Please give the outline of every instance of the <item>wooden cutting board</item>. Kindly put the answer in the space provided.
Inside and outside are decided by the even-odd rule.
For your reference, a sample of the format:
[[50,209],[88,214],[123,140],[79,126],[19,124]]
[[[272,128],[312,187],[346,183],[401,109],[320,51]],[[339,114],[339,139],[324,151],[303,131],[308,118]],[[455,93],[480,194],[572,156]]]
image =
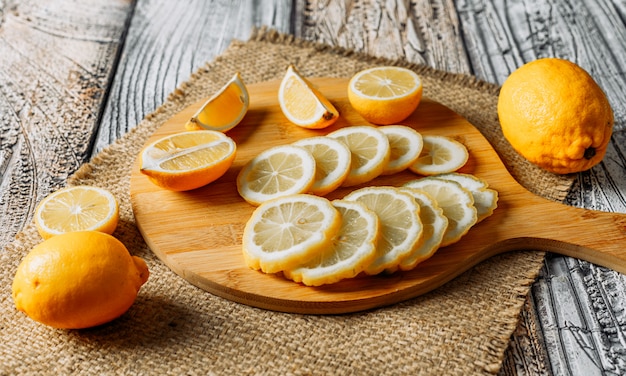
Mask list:
[[[523,188],[512,178],[491,146],[475,127],[446,107],[425,98],[413,115],[401,123],[413,127],[421,133],[451,136],[469,148],[470,159],[460,172],[470,173],[486,180],[491,188],[499,191],[499,205],[493,215],[475,226],[456,244],[439,249],[435,255],[411,271],[378,276],[364,276],[321,287],[307,287],[285,279],[280,275],[270,275],[249,269],[244,262],[241,249],[242,231],[254,208],[238,195],[235,182],[236,175],[247,161],[271,146],[288,143],[307,137],[326,134],[340,127],[365,124],[364,120],[352,110],[347,99],[347,79],[320,78],[311,80],[337,107],[341,115],[337,124],[323,130],[307,130],[288,123],[277,102],[278,81],[249,85],[250,108],[242,123],[228,133],[237,143],[237,156],[233,166],[224,176],[203,188],[186,192],[172,192],[157,187],[139,172],[138,161],[134,165],[131,174],[130,191],[132,206],[138,227],[149,247],[172,270],[191,283],[213,294],[248,305],[277,311],[322,314],[353,312],[396,303],[428,292],[447,282],[481,261],[502,252],[525,249],[550,251],[583,259],[626,273],[626,215],[574,208],[538,197]],[[148,142],[184,130],[184,124],[204,101],[204,99],[174,116],[155,132]],[[394,175],[378,178],[367,185],[388,185],[399,186],[419,176],[408,171]],[[338,190],[328,195],[330,199],[342,197],[359,186]]]

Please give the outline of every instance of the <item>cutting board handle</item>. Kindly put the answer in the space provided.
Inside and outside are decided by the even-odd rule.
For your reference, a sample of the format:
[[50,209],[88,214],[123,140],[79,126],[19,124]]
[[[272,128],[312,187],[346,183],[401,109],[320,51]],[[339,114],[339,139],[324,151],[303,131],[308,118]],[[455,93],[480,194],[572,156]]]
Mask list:
[[[574,207],[544,199],[528,193],[531,197],[526,198],[534,204],[505,210],[517,211],[520,213],[508,213],[518,221],[507,226],[512,230],[504,238],[492,245],[500,252],[527,249],[541,250],[581,259],[616,270],[621,273],[626,274],[626,214],[605,212]],[[518,220],[525,217],[525,221]]]

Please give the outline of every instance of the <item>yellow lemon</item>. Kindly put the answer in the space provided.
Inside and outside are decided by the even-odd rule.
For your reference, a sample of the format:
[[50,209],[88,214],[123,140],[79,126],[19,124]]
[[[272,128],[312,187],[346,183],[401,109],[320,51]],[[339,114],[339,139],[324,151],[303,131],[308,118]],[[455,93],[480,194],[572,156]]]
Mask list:
[[417,74],[409,69],[392,66],[385,66],[366,69],[353,76],[349,83],[348,90],[348,98],[353,109],[369,122],[376,124],[393,124],[403,120],[413,113],[421,101],[423,88],[421,80]]
[[140,288],[148,279],[149,271],[143,259],[131,255],[123,244],[111,235],[96,231],[66,232],[36,245],[21,262],[15,274],[12,286],[12,295],[16,308],[25,313],[34,320],[55,328],[77,329],[95,326],[111,321],[126,312],[134,302]]
[[278,95],[278,100],[282,111],[289,121],[301,127],[313,129],[319,129],[324,128],[336,122],[339,116],[338,111],[328,99],[297,71],[294,67],[290,65],[280,85]]
[[273,273],[292,268],[307,261],[323,250],[327,249],[332,245],[333,239],[341,227],[341,215],[328,199],[308,194],[295,194],[280,197],[263,203],[256,208],[244,229],[242,244],[244,259],[250,268],[269,273]]
[[234,161],[236,154],[236,144],[232,139],[221,132],[208,130],[200,130],[198,131],[188,131],[163,137],[144,148],[141,154],[140,169],[141,173],[149,177],[153,183],[163,188],[176,191],[184,191],[198,188],[214,181],[226,173]]
[[102,188],[90,186],[77,186],[61,189],[51,194],[42,200],[38,205],[35,212],[34,219],[39,234],[45,239],[67,232],[92,230],[112,234],[116,228],[119,220],[119,209],[117,201],[111,192]]
[[555,58],[544,58],[525,64],[512,73],[505,81],[500,91],[497,108],[500,123],[504,135],[514,149],[531,162],[548,171],[559,174],[575,173],[586,170],[599,163],[603,159],[613,131],[614,115],[606,96],[602,90],[589,74],[579,66],[569,61]]
[[225,84],[222,88],[206,101],[185,125],[186,130],[195,130],[204,129],[225,132],[233,128],[240,123],[247,112],[249,107],[249,96],[247,88],[243,82],[239,73],[236,73],[230,81]]

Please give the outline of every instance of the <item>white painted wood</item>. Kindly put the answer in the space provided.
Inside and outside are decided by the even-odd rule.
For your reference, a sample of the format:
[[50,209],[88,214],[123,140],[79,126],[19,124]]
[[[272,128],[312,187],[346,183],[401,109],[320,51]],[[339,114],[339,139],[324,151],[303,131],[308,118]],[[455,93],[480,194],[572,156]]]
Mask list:
[[[212,1],[118,0],[9,0],[0,2],[0,226],[5,230],[0,237],[2,247],[29,221],[36,202],[60,185],[84,160],[128,131],[156,107],[190,74],[223,51],[234,38],[246,40],[254,26],[265,25],[296,36],[390,58],[402,58],[453,72],[470,73],[489,82],[502,83],[508,74],[523,63],[544,56],[566,57],[588,69],[608,94],[616,114],[616,131],[604,162],[589,172],[579,174],[566,202],[574,206],[626,213],[626,3],[621,0],[416,0],[332,0]],[[626,373],[626,276],[571,258],[551,256],[534,286],[500,374],[610,375]]]
[[275,0],[262,2],[241,0],[184,0],[178,1],[156,0],[138,0],[131,20],[119,66],[109,92],[109,97],[97,135],[93,155],[137,125],[145,115],[155,110],[179,84],[188,79],[191,74],[221,53],[233,39],[246,40],[250,37],[253,28],[265,25],[285,33],[290,31],[292,8],[292,2],[287,0]]
[[97,126],[103,98],[106,94],[110,78],[130,7],[126,0],[101,1],[97,0],[71,1],[64,0],[32,1],[0,1],[0,229],[0,244],[2,248],[29,222],[37,202],[53,190],[65,184],[66,178],[84,162],[90,153],[91,137]]

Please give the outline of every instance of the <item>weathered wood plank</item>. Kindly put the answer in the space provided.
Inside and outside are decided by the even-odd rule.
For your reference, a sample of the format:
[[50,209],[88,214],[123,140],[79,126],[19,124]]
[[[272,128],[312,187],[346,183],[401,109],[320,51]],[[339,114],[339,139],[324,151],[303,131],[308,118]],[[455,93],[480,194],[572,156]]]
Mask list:
[[188,79],[190,74],[221,53],[233,39],[247,40],[255,26],[265,25],[285,33],[291,31],[292,1],[282,0],[263,2],[220,0],[207,1],[201,0],[170,1],[164,0],[139,0],[130,25],[120,63],[120,68],[111,87],[110,94],[93,150],[94,154],[133,128],[149,113],[155,110],[180,83]]
[[64,184],[66,179],[89,155],[92,134],[95,130],[119,45],[132,4],[125,0],[101,1],[92,0],[80,1],[52,0],[48,1],[10,1],[0,3],[0,224],[3,230],[0,239],[2,248],[30,220],[37,202],[53,190]]
[[[565,1],[535,0],[506,1],[472,0],[455,1],[458,21],[453,10],[440,8],[444,2],[416,3],[373,1],[312,1],[307,1],[304,37],[384,57],[401,58],[451,71],[471,73],[486,81],[502,83],[511,72],[524,63],[540,57],[557,56],[573,60],[590,72],[608,94],[616,115],[616,133],[604,163],[590,171],[579,175],[567,201],[571,205],[618,212],[626,212],[626,153],[623,130],[626,126],[626,75],[624,71],[626,48],[625,5],[618,1],[569,0]],[[538,280],[531,296],[534,308],[543,314],[527,310],[523,313],[521,326],[528,329],[518,331],[514,337],[502,373],[533,374],[566,374],[570,371],[592,374],[600,370],[619,373],[621,366],[615,362],[615,352],[623,354],[624,335],[619,323],[625,322],[624,311],[616,301],[626,300],[624,276],[589,265],[580,268],[602,270],[580,276],[580,272],[566,267],[577,260],[552,256],[543,272],[546,277]],[[604,302],[588,286],[605,286],[606,296],[617,297]],[[388,19],[396,23],[396,29],[388,31],[385,23]],[[569,284],[553,284],[562,279],[570,280]],[[533,359],[545,360],[546,365],[537,365]],[[436,20],[451,20],[441,26]],[[563,300],[558,304],[553,303],[558,296]],[[426,29],[411,25],[429,25]],[[443,40],[434,40],[432,34]]]
[[470,67],[466,55],[453,2],[449,0],[423,1],[393,0],[369,0],[367,1],[307,1],[305,17],[305,26],[300,37],[381,57],[394,59],[401,58],[414,62],[426,64],[447,71],[462,73],[469,73]]

